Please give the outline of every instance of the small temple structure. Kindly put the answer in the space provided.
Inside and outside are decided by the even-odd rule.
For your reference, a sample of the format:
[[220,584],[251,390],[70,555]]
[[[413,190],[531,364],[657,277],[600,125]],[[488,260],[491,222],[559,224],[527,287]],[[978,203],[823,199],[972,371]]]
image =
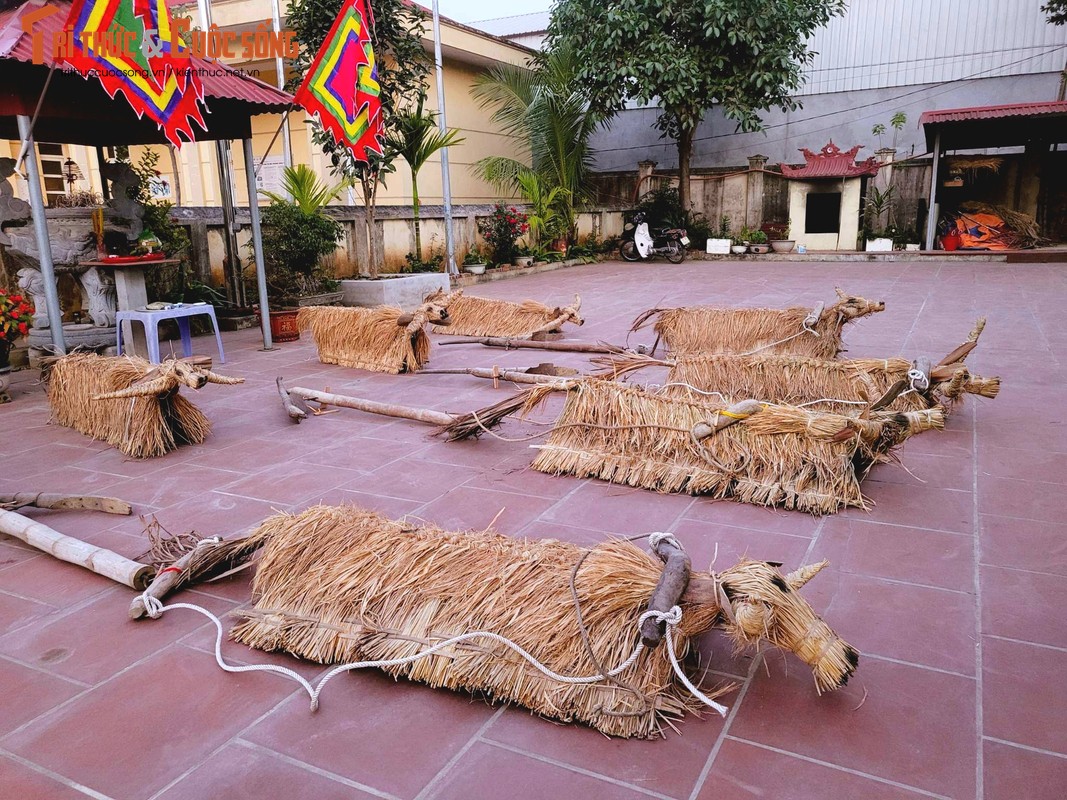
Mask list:
[[790,237],[809,250],[856,250],[860,227],[860,207],[865,178],[876,176],[881,165],[875,156],[857,163],[857,155],[862,146],[857,145],[844,152],[831,141],[817,153],[805,148],[801,148],[806,164],[797,166],[781,164],[782,176],[789,180],[789,213]]

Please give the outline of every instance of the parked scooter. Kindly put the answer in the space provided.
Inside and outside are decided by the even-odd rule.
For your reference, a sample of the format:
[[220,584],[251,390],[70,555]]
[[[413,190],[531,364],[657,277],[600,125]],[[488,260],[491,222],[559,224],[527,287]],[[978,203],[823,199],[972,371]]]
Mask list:
[[632,262],[649,259],[657,255],[665,255],[671,263],[680,263],[685,259],[686,247],[690,242],[686,230],[679,228],[662,228],[650,229],[644,212],[640,211],[634,214],[632,221],[624,226],[623,239],[620,248],[620,255],[624,260]]

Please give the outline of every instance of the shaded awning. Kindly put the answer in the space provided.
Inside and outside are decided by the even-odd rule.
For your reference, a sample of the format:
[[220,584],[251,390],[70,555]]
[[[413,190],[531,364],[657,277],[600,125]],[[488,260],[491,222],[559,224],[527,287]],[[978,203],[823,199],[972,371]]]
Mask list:
[[1054,101],[925,111],[918,122],[923,126],[928,148],[932,150],[937,132],[941,134],[941,151],[951,150],[1022,146],[1032,143],[1067,143],[1067,101]]
[[[64,71],[59,67],[55,71],[34,130],[34,137],[37,141],[92,145],[164,144],[166,139],[153,120],[138,117],[125,100],[110,98],[97,81]],[[32,32],[43,37],[43,63],[33,64],[33,36],[22,29],[22,17],[47,5],[41,0],[32,1],[0,13],[0,139],[19,140],[15,115],[32,116],[53,62],[51,48],[54,36],[62,30],[70,11],[70,3],[59,0],[49,4],[60,11],[33,23]],[[292,102],[291,95],[217,61],[193,57],[192,66],[199,71],[203,83],[208,131],[195,130],[196,140],[243,139],[251,135],[251,115],[285,112]]]
[[872,176],[876,174],[880,166],[876,159],[872,157],[862,162],[856,163],[856,157],[862,146],[857,145],[847,151],[843,151],[831,141],[816,154],[806,148],[800,148],[807,162],[804,166],[780,165],[783,176],[788,179],[810,180],[815,179]]

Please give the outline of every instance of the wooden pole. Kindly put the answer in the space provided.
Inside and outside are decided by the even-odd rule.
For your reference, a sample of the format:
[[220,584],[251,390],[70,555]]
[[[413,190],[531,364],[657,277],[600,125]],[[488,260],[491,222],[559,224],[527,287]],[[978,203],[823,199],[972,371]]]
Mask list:
[[[648,606],[649,611],[666,612],[679,603],[689,583],[691,568],[691,559],[674,537],[668,535],[658,539],[652,548],[655,553],[664,563],[664,568]],[[643,644],[649,648],[657,647],[665,631],[665,623],[647,618],[641,625],[641,635]]]
[[61,560],[77,565],[139,591],[145,589],[154,575],[153,567],[130,560],[114,552],[62,534],[43,524],[11,511],[0,510],[0,532],[14,537]]
[[46,493],[21,492],[21,493],[6,494],[0,493],[0,506],[12,510],[29,506],[45,509],[57,509],[90,510],[119,515],[130,515],[133,511],[129,504],[117,498],[94,496],[86,496]]
[[349,408],[375,414],[407,419],[443,426],[453,423],[457,419],[454,415],[431,410],[384,403],[314,390],[303,387],[294,387],[288,390],[290,395],[325,405]]
[[549,374],[537,373],[529,373],[524,371],[508,370],[501,370],[497,368],[459,368],[455,369],[443,369],[419,370],[419,375],[434,374],[465,374],[484,379],[499,380],[515,383],[534,384],[553,383],[558,381],[560,377]]
[[524,348],[576,352],[603,353],[618,353],[625,352],[624,348],[604,343],[564,342],[546,342],[521,339],[498,337],[458,337],[437,341],[438,345],[481,344],[485,346],[512,349]]

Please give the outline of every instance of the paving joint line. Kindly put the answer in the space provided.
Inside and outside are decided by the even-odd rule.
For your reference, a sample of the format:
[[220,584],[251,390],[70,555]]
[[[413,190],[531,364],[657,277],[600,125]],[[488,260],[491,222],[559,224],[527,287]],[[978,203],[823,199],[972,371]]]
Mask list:
[[983,736],[983,740],[1032,752],[1062,759],[1067,759],[1067,754],[1062,753],[1021,743],[990,736]]
[[978,405],[973,403],[971,436],[973,489],[972,498],[972,535],[973,571],[975,604],[974,608],[975,656],[975,705],[976,747],[975,780],[976,800],[983,800],[985,795],[984,778],[984,718],[983,649],[982,645],[983,625],[983,608],[981,586],[981,571],[980,522],[978,450]]
[[505,703],[490,716],[468,740],[424,786],[415,796],[414,800],[426,800],[452,769],[473,746],[480,741],[485,734],[509,706]]
[[110,797],[63,775],[27,759],[4,748],[0,748],[0,757],[5,757],[25,767],[45,776],[95,800],[114,800]]
[[267,754],[295,767],[319,776],[386,800],[401,800],[398,796],[383,791],[306,762],[300,760],[270,748],[240,737],[240,735],[231,740],[233,744],[258,753]]

